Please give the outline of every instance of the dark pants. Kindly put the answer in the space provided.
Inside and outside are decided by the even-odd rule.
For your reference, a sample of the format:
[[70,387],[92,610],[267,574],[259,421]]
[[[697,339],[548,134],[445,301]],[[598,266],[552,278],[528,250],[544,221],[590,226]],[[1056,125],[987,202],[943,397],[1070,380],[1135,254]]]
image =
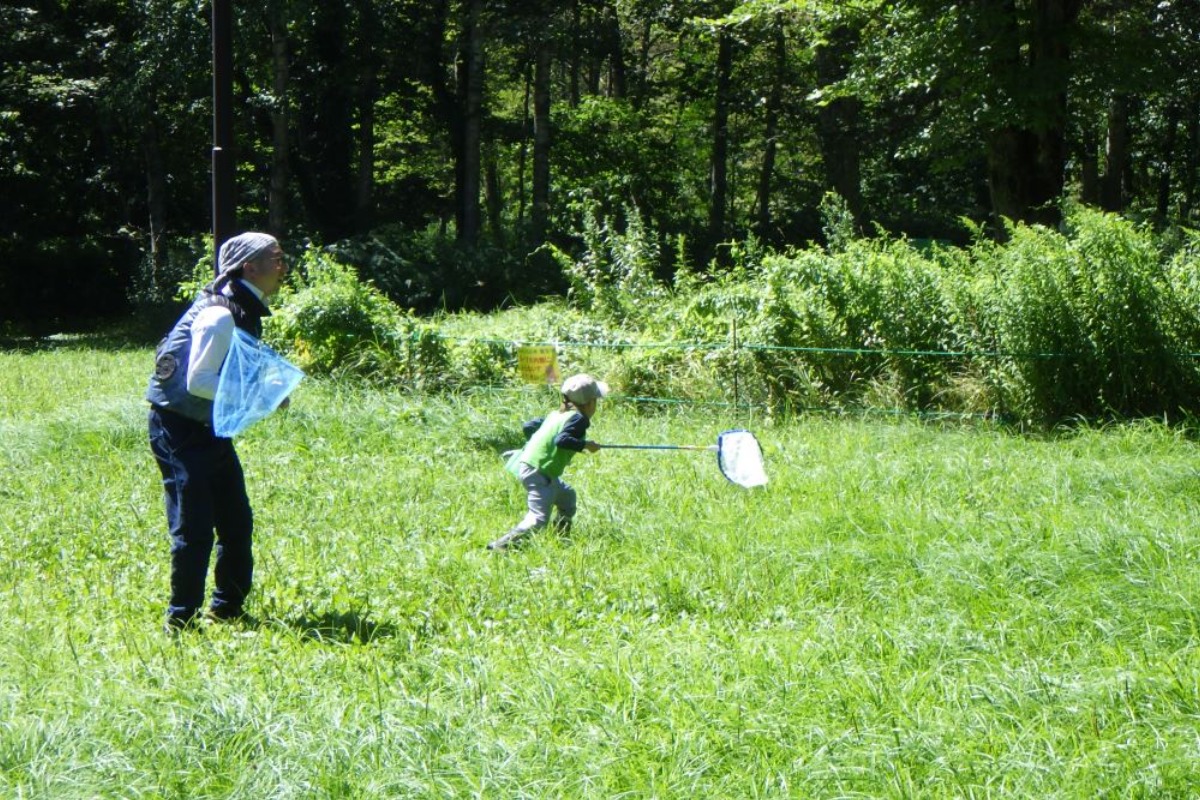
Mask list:
[[253,571],[252,539],[253,521],[241,465],[231,439],[215,437],[210,427],[174,413],[152,408],[149,414],[149,441],[162,475],[171,545],[171,592],[167,613],[170,621],[180,623],[190,620],[203,605],[207,571],[216,533],[215,587],[210,608],[215,616],[237,616],[251,587]]

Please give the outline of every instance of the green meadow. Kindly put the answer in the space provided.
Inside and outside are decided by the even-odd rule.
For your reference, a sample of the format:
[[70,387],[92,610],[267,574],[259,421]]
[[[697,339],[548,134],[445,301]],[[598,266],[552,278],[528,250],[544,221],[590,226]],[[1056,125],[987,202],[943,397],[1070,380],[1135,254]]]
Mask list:
[[599,442],[709,444],[724,427],[750,427],[762,442],[771,483],[749,492],[724,481],[709,453],[612,451],[578,457],[567,475],[580,493],[580,521],[566,539],[545,531],[518,551],[492,555],[483,546],[521,517],[525,497],[498,455],[520,441],[520,422],[549,409],[553,395],[534,388],[428,396],[323,379],[302,383],[289,408],[251,429],[238,443],[256,513],[256,584],[250,608],[258,624],[209,627],[171,639],[161,632],[169,555],[158,475],[147,446],[142,392],[152,358],[149,350],[75,343],[0,355],[0,798],[95,798],[795,798],[1194,797],[1200,784],[1199,447],[1187,428],[1147,422],[1028,435],[982,422],[947,424],[883,416],[765,418],[700,406],[648,411],[617,398],[603,403],[592,430]]

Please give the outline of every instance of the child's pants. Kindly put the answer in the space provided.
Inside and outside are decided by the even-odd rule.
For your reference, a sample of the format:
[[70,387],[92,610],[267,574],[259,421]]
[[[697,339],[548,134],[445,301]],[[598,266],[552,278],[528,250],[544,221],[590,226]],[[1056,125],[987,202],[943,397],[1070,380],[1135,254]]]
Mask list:
[[528,464],[520,463],[517,475],[527,491],[528,512],[514,530],[524,532],[542,528],[548,523],[552,507],[558,509],[558,520],[565,523],[572,519],[576,512],[576,491],[568,484],[559,478],[547,476]]

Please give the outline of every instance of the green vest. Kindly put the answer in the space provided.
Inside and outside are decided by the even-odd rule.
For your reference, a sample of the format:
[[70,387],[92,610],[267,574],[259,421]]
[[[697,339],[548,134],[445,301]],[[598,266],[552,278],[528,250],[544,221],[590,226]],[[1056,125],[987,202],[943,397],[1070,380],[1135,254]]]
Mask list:
[[560,477],[577,452],[568,449],[556,447],[554,441],[569,419],[579,412],[573,409],[565,411],[555,411],[550,413],[520,452],[515,461],[522,462],[534,467],[544,474],[555,478]]

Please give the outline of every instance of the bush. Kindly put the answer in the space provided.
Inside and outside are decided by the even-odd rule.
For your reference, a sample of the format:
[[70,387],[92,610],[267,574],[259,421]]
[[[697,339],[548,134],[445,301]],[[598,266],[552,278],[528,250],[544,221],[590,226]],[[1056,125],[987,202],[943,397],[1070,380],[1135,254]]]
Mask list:
[[517,369],[516,343],[490,339],[482,340],[468,340],[457,344],[451,348],[450,356],[454,366],[454,383],[465,388],[476,386],[502,386],[512,381]]
[[431,326],[405,313],[368,282],[360,281],[353,269],[312,248],[302,255],[290,286],[282,292],[274,315],[268,318],[265,335],[309,374],[339,376],[354,375],[403,382],[415,388],[438,388],[447,381],[449,359],[446,345]]
[[418,231],[412,231],[391,227],[378,229],[371,236],[341,241],[327,249],[340,263],[353,265],[362,280],[371,282],[389,299],[403,307],[426,313],[449,309],[491,310],[504,302],[510,293],[530,299],[545,293],[547,281],[506,249],[484,242],[468,247],[457,241],[452,234],[435,225]]
[[1150,233],[1116,216],[1079,208],[1070,215],[1065,235],[1037,226],[1013,226],[1008,243],[977,245],[974,252],[979,268],[992,276],[977,287],[991,297],[980,297],[977,305],[993,318],[982,326],[995,332],[996,345],[1011,362],[1010,374],[1020,381],[1012,393],[1023,416],[1055,420],[1070,416],[1173,414],[1192,403],[1198,386],[1193,362],[1185,355],[1194,345],[1195,312],[1184,305],[1180,287],[1164,264]]
[[[1037,226],[1013,225],[1004,244],[978,237],[970,247],[919,247],[892,237],[853,238],[842,219],[833,247],[768,254],[752,240],[732,248],[734,268],[713,276],[681,268],[672,287],[653,276],[658,251],[654,232],[635,220],[622,233],[594,216],[580,259],[554,251],[573,289],[567,304],[550,302],[501,318],[418,320],[326,253],[307,252],[268,329],[276,340],[313,374],[354,374],[430,390],[516,383],[516,341],[558,341],[561,373],[587,371],[604,376],[626,395],[673,400],[757,402],[776,408],[899,406],[912,410],[999,414],[1050,423],[1077,416],[1174,414],[1195,411],[1200,378],[1195,355],[1200,349],[1200,236],[1187,234],[1166,254],[1150,231],[1111,215],[1075,208],[1063,233]],[[442,337],[443,324],[457,331],[453,339]]]
[[646,322],[667,299],[669,289],[655,276],[661,253],[656,232],[645,223],[636,209],[627,209],[625,215],[625,230],[618,230],[613,220],[601,217],[595,209],[584,215],[583,254],[575,259],[552,245],[548,246],[569,284],[568,299],[575,306],[624,323],[638,324]]

